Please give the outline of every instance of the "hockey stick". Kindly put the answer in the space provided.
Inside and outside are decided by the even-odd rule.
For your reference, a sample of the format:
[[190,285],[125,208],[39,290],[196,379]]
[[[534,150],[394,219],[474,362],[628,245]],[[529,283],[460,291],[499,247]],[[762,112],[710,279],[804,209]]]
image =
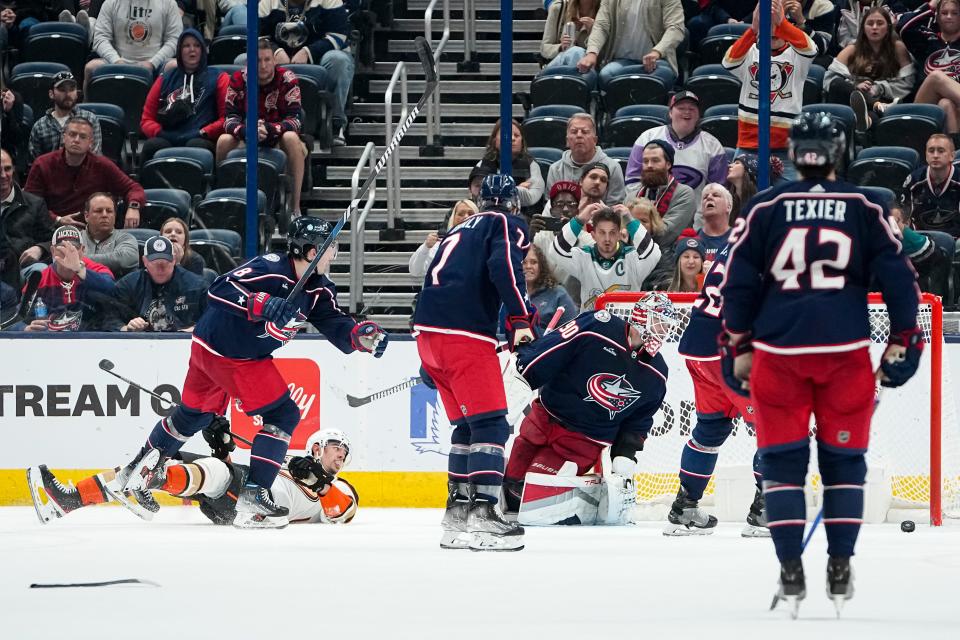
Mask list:
[[160,584],[149,580],[134,578],[128,578],[98,582],[74,583],[33,583],[28,587],[32,589],[47,588],[62,588],[85,587],[98,587],[131,584],[159,587]]
[[9,318],[0,322],[0,331],[19,322],[25,322],[35,302],[38,293],[40,281],[42,276],[40,271],[35,271],[30,273],[28,278],[19,304],[16,313]]
[[438,83],[436,64],[429,44],[424,37],[418,36],[415,40],[415,48],[423,68],[426,84],[423,92],[418,102],[399,126],[373,169],[328,236],[317,250],[316,254],[305,271],[287,297],[288,302],[294,300],[303,289],[308,279],[315,271],[322,257],[333,243],[355,210],[359,208],[360,202],[377,179],[387,161],[396,149],[407,131],[416,119],[436,88]]
[[[179,406],[177,403],[142,386],[125,377],[118,374],[113,370],[115,366],[113,362],[107,359],[102,359],[99,363],[99,368],[104,371],[133,387],[149,395],[154,398],[164,402],[173,407]],[[233,438],[249,446],[254,445],[251,441],[235,433],[230,432]]]
[[[348,394],[345,394],[349,406],[355,408],[394,394],[417,385],[422,382],[422,378],[417,376],[367,396],[359,397]],[[545,333],[548,333],[554,329],[565,311],[564,306],[558,307],[547,326]],[[501,352],[507,348],[505,344],[497,347],[497,353]]]

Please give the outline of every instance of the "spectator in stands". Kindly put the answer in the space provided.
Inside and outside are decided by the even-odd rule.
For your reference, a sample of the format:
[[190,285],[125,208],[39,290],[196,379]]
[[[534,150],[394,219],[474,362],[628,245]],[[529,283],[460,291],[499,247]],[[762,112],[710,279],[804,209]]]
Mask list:
[[[742,209],[746,204],[757,192],[758,158],[756,154],[748,153],[736,157],[730,164],[726,180],[724,185],[732,195],[733,202],[729,218],[731,226],[738,217],[747,214]],[[769,178],[770,184],[775,184],[783,177],[783,164],[779,157],[771,156],[770,161]]]
[[5,150],[0,150],[0,248],[0,281],[5,282],[15,289],[19,290],[21,281],[21,268],[28,268],[35,263],[40,271],[50,259],[50,247],[49,240],[54,230],[47,208],[42,199],[21,189],[17,183],[13,157]]
[[557,182],[561,180],[579,182],[585,165],[600,162],[609,168],[609,186],[605,200],[608,205],[621,204],[626,196],[622,169],[618,161],[607,156],[598,145],[596,122],[590,114],[580,113],[571,117],[568,122],[566,137],[567,149],[563,154],[561,159],[553,163],[549,169],[546,184],[548,190]]
[[635,196],[653,201],[664,224],[664,229],[660,235],[653,237],[663,253],[667,251],[676,241],[681,231],[692,225],[697,204],[692,189],[675,178],[672,174],[674,159],[674,150],[670,144],[662,140],[652,140],[643,148],[640,187]]
[[259,5],[260,35],[271,38],[276,48],[276,64],[317,64],[327,71],[336,104],[336,111],[333,116],[334,146],[345,145],[344,129],[347,122],[345,112],[347,100],[355,69],[354,60],[349,50],[348,36],[351,30],[347,9],[341,0],[261,0]]
[[[562,228],[547,252],[548,261],[559,278],[571,278],[579,284],[581,310],[592,309],[597,296],[607,291],[620,290],[641,290],[643,283],[660,259],[660,249],[637,219],[632,217],[628,209],[622,205],[611,208],[595,203],[584,208]],[[592,223],[593,246],[579,246],[580,232]],[[621,229],[625,222],[633,245],[626,245],[620,241]]]
[[873,115],[879,116],[889,104],[896,103],[905,98],[913,90],[915,70],[910,54],[903,42],[898,39],[893,28],[892,18],[887,7],[874,7],[863,12],[862,27],[854,43],[844,47],[826,70],[825,85],[829,102],[851,105],[857,117],[857,129],[864,132],[872,125]]
[[177,47],[176,66],[166,71],[156,79],[147,97],[141,119],[141,128],[147,139],[141,146],[141,162],[147,162],[161,149],[173,146],[199,147],[214,151],[218,138],[223,132],[226,96],[230,79],[227,73],[218,73],[208,69],[206,45],[200,32],[187,28],[181,34]]
[[175,0],[106,0],[100,9],[93,32],[93,50],[99,57],[91,60],[85,65],[84,92],[86,96],[92,71],[105,64],[131,64],[145,67],[153,73],[160,73],[167,61],[175,56],[177,51],[177,42],[183,27],[181,12]]
[[560,305],[565,308],[557,327],[575,318],[578,314],[578,308],[564,287],[559,284],[546,260],[544,252],[533,243],[522,263],[522,267],[526,285],[527,299],[536,309],[539,315],[540,328],[545,329]]
[[2,115],[0,119],[0,130],[2,134],[0,138],[0,148],[7,151],[12,157],[17,158],[25,155],[23,151],[29,135],[24,119],[24,105],[21,95],[5,87],[0,92],[0,111]]
[[64,128],[64,145],[61,149],[39,156],[31,168],[24,189],[43,198],[56,224],[83,225],[84,204],[92,193],[103,192],[122,195],[127,207],[124,219],[124,228],[134,228],[139,226],[140,210],[146,199],[142,187],[119,169],[115,164],[105,157],[91,153],[93,141],[93,128],[90,121],[80,116],[73,116],[68,119]]
[[960,237],[960,175],[954,163],[955,147],[950,136],[942,134],[934,134],[927,140],[925,152],[926,165],[919,168],[912,173],[905,182],[906,202],[911,213],[914,227],[919,230],[942,231],[948,233],[956,239]]
[[489,175],[489,171],[484,167],[477,165],[472,168],[468,177],[467,186],[470,199],[479,206],[480,202],[480,189],[484,178]]
[[[292,179],[291,214],[294,218],[300,215],[300,201],[307,151],[299,136],[302,121],[300,91],[295,74],[276,64],[270,40],[261,37],[258,46],[258,138],[260,146],[281,147],[287,157],[287,166]],[[225,159],[229,152],[242,145],[246,134],[246,68],[234,73],[227,92],[224,128],[225,133],[219,137],[216,147],[216,158],[218,163]]]
[[90,195],[85,202],[83,208],[86,227],[81,233],[85,249],[85,255],[108,268],[117,279],[137,267],[138,247],[136,239],[129,233],[115,228],[116,218],[116,206],[114,198],[109,193],[99,192]]
[[695,236],[685,235],[680,237],[673,252],[676,257],[676,265],[671,279],[666,288],[670,292],[700,292],[703,278],[705,255],[704,245]]
[[[666,227],[654,203],[646,198],[639,198],[633,197],[625,205],[633,217],[641,223],[651,237],[655,238],[662,235]],[[672,245],[665,248],[661,247],[661,255],[657,264],[644,281],[643,290],[661,289],[665,288],[665,282],[669,282],[676,265]]]
[[102,138],[100,125],[96,115],[89,111],[78,107],[78,87],[76,79],[70,71],[61,71],[54,76],[52,87],[48,93],[53,105],[43,116],[37,118],[30,132],[29,141],[29,155],[31,162],[41,155],[60,149],[63,145],[63,133],[66,122],[73,116],[83,117],[91,123],[93,132],[92,153],[101,154]]
[[540,51],[541,57],[548,62],[547,67],[556,66],[575,66],[586,53],[587,44],[600,4],[600,0],[563,0],[549,4]]
[[689,2],[687,7],[696,6],[697,13],[688,19],[686,23],[690,42],[690,49],[697,50],[700,42],[705,38],[712,26],[724,24],[738,24],[749,20],[758,0],[720,0],[708,2]]
[[908,256],[918,275],[918,283],[922,291],[929,292],[945,298],[945,303],[950,305],[954,302],[947,297],[949,289],[949,280],[952,276],[952,262],[954,251],[946,252],[928,237],[911,228],[909,215],[899,205],[892,205],[890,209],[890,214],[896,222],[902,234],[903,252]]
[[96,16],[105,0],[77,0],[74,2],[71,0],[64,0],[60,3],[64,7],[58,15],[59,22],[78,23],[86,29],[91,39]]
[[9,46],[18,48],[22,48],[24,40],[32,26],[47,19],[46,11],[40,2],[21,2],[18,7],[17,0],[0,0],[0,49],[5,49]]
[[[579,184],[571,181],[559,181],[552,186],[550,193],[549,207],[544,210],[543,215],[533,216],[529,226],[529,230],[534,243],[546,254],[558,230],[579,212],[582,195],[582,190]],[[586,246],[593,242],[588,232],[583,230],[580,239],[581,246]]]
[[[673,148],[674,156],[671,173],[681,183],[690,187],[694,193],[694,202],[699,203],[704,184],[723,181],[727,173],[728,163],[724,147],[715,136],[700,129],[700,101],[697,95],[689,91],[681,91],[671,97],[669,110],[670,124],[652,128],[642,133],[635,142],[628,162],[625,179],[628,195],[639,186],[643,164],[644,149],[651,140],[663,140]],[[699,211],[694,221],[694,227],[698,229],[701,224]]]
[[783,0],[782,4],[786,18],[793,24],[810,36],[816,45],[820,56],[826,55],[831,45],[837,24],[837,12],[833,0]]
[[160,229],[161,234],[172,242],[174,255],[179,266],[199,276],[203,276],[206,265],[203,256],[190,248],[189,229],[185,221],[178,217],[172,217],[164,221]]
[[733,204],[732,194],[720,183],[710,183],[703,189],[701,205],[703,224],[696,235],[704,251],[704,271],[708,270],[715,258],[716,254],[726,246],[731,232],[730,215]]
[[608,166],[600,161],[586,165],[582,168],[580,181],[579,185],[581,189],[582,196],[579,207],[581,209],[590,204],[597,203],[605,203],[605,199],[609,191],[609,185],[611,178]]
[[164,236],[153,236],[145,243],[142,261],[143,267],[124,276],[116,283],[115,304],[109,305],[108,318],[104,320],[104,328],[111,331],[140,332],[170,332],[191,330],[206,306],[207,288],[203,278],[177,265],[174,244]]
[[684,17],[681,0],[647,0],[640,2],[625,0],[603,0],[588,41],[587,52],[577,65],[581,73],[587,73],[599,65],[599,83],[601,90],[627,67],[642,65],[645,72],[660,78],[669,90],[677,78],[678,67],[676,53],[677,46],[683,41],[685,34]]
[[900,35],[907,48],[917,62],[918,76],[918,87],[914,102],[920,103],[937,104],[943,108],[946,114],[946,132],[954,136],[954,145],[958,142],[955,134],[960,133],[960,117],[957,112],[960,107],[960,66],[956,62],[956,52],[960,47],[960,0],[939,0],[933,9],[925,5],[918,10],[901,16],[899,20]]
[[409,272],[417,278],[424,278],[428,268],[435,256],[440,242],[449,230],[460,224],[470,216],[478,212],[478,207],[473,201],[464,199],[455,203],[445,218],[440,230],[428,234],[424,242],[412,255],[409,261]]
[[78,331],[96,326],[94,314],[96,294],[111,295],[115,285],[114,279],[109,269],[86,256],[79,229],[71,224],[58,227],[52,236],[51,247],[54,262],[43,271],[38,291],[38,299],[43,301],[48,313],[46,318],[35,318],[26,326],[25,331]]
[[[224,15],[220,23],[220,29],[230,26],[246,26],[247,22],[247,13],[246,0],[216,0],[216,4]],[[210,4],[215,0],[205,0]]]
[[[521,208],[528,213],[542,201],[544,190],[544,181],[537,161],[529,154],[520,124],[512,120],[512,151],[511,174],[517,184]],[[477,165],[484,168],[491,174],[500,172],[500,138],[501,122],[498,118],[488,139],[484,155]]]

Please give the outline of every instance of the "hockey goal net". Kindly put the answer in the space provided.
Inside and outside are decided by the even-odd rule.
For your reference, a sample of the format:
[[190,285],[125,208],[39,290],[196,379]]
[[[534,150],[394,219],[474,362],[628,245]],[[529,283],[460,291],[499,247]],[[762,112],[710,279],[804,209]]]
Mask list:
[[[927,344],[918,373],[904,387],[884,390],[872,422],[868,461],[866,521],[896,521],[907,518],[923,520],[923,510],[928,510],[931,524],[940,525],[942,517],[960,517],[960,429],[948,371],[943,358],[942,308],[939,298],[924,293],[918,316]],[[670,368],[667,394],[642,453],[638,455],[638,519],[663,519],[679,487],[678,471],[681,453],[696,422],[692,381],[678,352],[678,342],[687,324],[696,294],[669,294],[681,319],[674,333],[669,336],[661,351]],[[705,493],[703,503],[720,509],[719,519],[743,519],[753,493],[750,466],[756,446],[753,430],[737,417],[732,434],[720,450],[716,472]],[[888,339],[889,319],[880,294],[870,294],[869,303],[873,363],[878,363]],[[595,305],[625,319],[642,292],[615,292],[602,295]],[[807,508],[814,515],[819,508],[820,483],[813,446],[807,486]],[[723,507],[732,513],[724,518]]]

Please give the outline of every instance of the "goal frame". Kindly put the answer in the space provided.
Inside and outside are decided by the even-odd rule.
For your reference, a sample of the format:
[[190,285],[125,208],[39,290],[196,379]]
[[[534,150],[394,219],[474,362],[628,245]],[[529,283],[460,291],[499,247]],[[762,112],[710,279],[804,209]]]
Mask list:
[[[930,447],[929,456],[930,478],[929,514],[931,526],[941,526],[943,517],[942,502],[942,369],[943,347],[943,309],[941,297],[928,293],[921,293],[920,305],[930,305],[931,313],[931,329],[928,347],[931,360],[929,385],[930,389],[929,425],[930,429]],[[595,304],[595,310],[605,309],[609,304],[633,304],[648,291],[617,291],[605,293],[598,297]],[[681,293],[661,292],[668,296],[673,302],[692,305],[700,293]],[[880,293],[869,293],[868,305],[885,305]]]

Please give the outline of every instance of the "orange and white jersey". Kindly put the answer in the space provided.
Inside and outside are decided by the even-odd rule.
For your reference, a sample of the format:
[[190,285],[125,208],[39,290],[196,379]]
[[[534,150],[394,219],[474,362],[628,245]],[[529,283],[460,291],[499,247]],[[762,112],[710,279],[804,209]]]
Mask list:
[[281,470],[271,488],[274,500],[279,505],[289,508],[289,522],[294,523],[300,522],[313,523],[346,523],[353,519],[358,505],[356,490],[346,481],[339,478],[335,480],[327,493],[322,496],[295,481],[286,470]]
[[[790,126],[793,120],[801,111],[803,103],[803,87],[817,49],[813,40],[804,32],[784,19],[774,30],[774,36],[785,41],[783,48],[772,52],[770,75],[770,149],[784,149],[788,147]],[[738,148],[758,149],[759,72],[759,51],[756,43],[757,34],[749,28],[726,52],[722,64],[742,82],[738,108]]]

